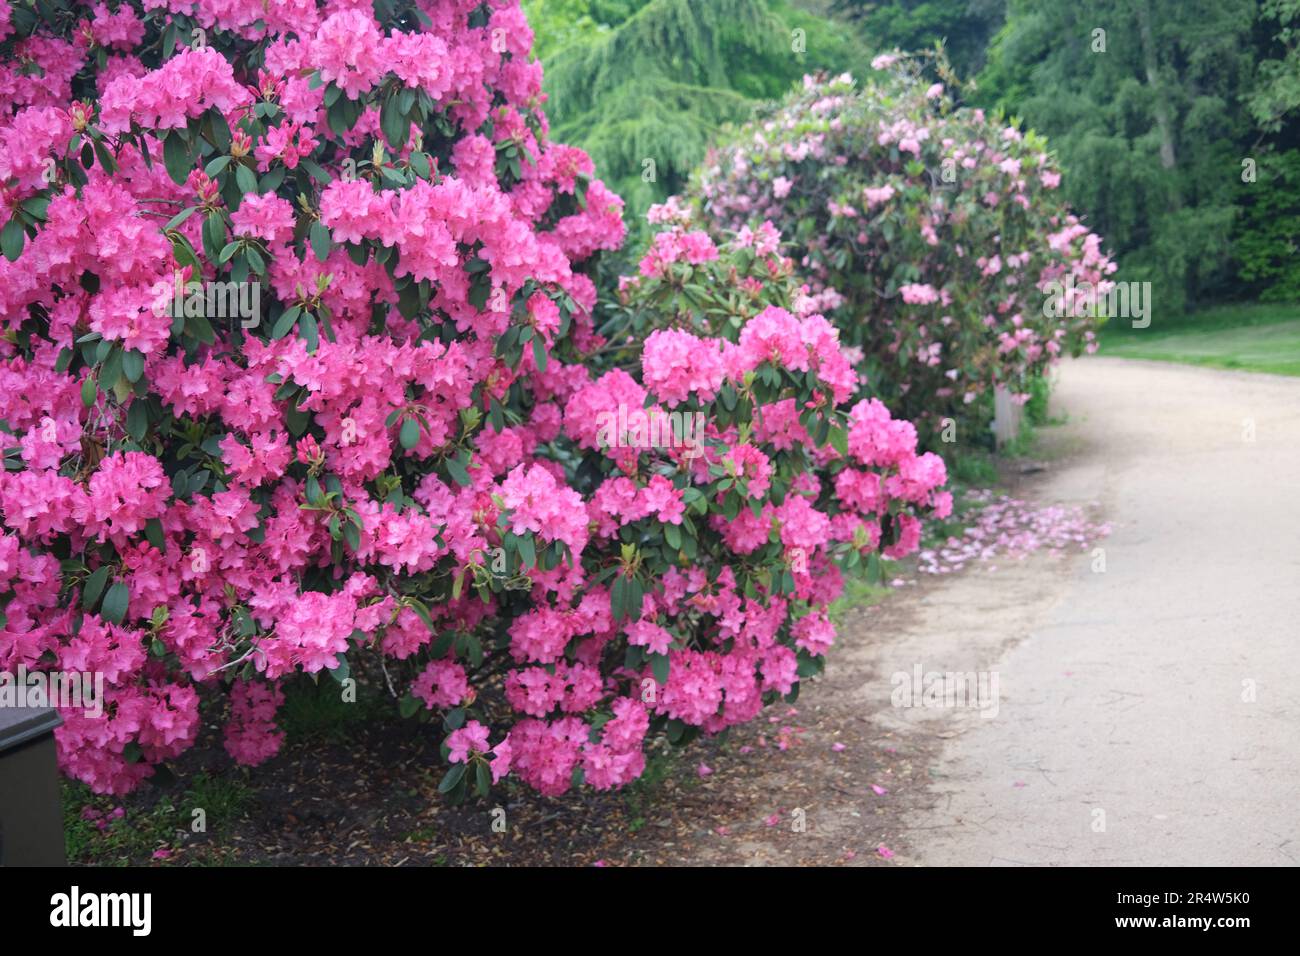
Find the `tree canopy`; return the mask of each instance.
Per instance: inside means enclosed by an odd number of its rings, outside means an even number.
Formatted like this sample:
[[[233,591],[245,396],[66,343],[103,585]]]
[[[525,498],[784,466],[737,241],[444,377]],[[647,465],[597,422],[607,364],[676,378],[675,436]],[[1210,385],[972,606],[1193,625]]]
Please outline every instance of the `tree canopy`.
[[[720,125],[746,119],[758,103],[783,95],[802,75],[816,70],[847,70],[867,55],[866,47],[838,23],[780,0],[580,0],[535,0],[525,4],[546,70],[544,80],[554,132],[559,139],[581,145],[628,203],[629,214],[636,219],[649,205],[681,190]]]

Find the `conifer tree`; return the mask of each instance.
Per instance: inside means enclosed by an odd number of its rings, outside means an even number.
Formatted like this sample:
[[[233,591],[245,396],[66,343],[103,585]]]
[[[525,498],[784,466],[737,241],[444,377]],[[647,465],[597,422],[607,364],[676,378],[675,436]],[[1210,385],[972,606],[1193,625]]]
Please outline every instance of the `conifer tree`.
[[[748,118],[757,102],[780,96],[806,72],[855,69],[866,54],[842,26],[778,0],[563,0],[558,6],[549,0],[525,5],[546,65],[545,86],[554,135],[589,150],[597,166],[627,201],[628,214],[635,222],[650,204],[681,190],[720,126]]]

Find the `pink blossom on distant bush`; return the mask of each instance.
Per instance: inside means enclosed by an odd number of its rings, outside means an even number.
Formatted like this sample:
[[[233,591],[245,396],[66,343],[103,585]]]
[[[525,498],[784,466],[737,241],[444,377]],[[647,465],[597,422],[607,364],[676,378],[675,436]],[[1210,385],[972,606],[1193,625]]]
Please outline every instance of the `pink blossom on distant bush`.
[[[931,437],[946,417],[973,421],[991,415],[991,400],[969,407],[999,384],[1024,395],[1029,382],[1062,355],[1095,348],[1094,322],[1083,294],[1059,302],[1058,287],[1106,289],[1115,266],[1101,250],[1101,241],[1072,215],[1057,191],[1061,177],[1042,139],[955,104],[945,84],[925,82],[927,58],[884,53],[871,63],[875,74],[861,84],[848,77],[808,78],[802,88],[739,130],[709,156],[689,192],[714,238],[743,234],[765,220],[780,228],[820,310],[838,326],[846,343],[861,348],[859,364],[875,394]],[[678,224],[690,229],[690,216],[678,215]]]

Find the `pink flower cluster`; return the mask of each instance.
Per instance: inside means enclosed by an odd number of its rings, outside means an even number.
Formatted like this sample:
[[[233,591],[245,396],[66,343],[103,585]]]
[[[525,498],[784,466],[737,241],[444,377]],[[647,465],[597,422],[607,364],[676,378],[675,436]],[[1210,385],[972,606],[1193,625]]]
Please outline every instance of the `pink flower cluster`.
[[[0,664],[103,674],[108,688],[102,716],[69,707],[57,736],[62,767],[100,792],[125,793],[197,740],[201,696],[224,708],[226,752],[248,766],[270,760],[283,743],[275,716],[297,683],[377,658],[405,714],[440,715],[453,792],[512,777],[553,796],[581,781],[600,790],[624,785],[643,771],[648,738],[732,727],[796,687],[834,640],[826,609],[839,593],[843,555],[914,550],[920,516],[945,508],[942,464],[916,452],[915,430],[869,402],[852,405],[859,383],[839,334],[795,281],[770,222],[720,245],[667,214],[638,275],[623,282],[619,305],[639,316],[626,356],[596,331],[592,256],[623,242],[622,203],[596,179],[585,153],[550,142],[530,33],[513,0],[398,3],[123,2],[93,6],[88,24],[42,19],[0,61],[0,219],[21,226],[21,248],[0,262],[0,426],[9,433],[0,500]],[[684,273],[696,274],[713,325],[680,327]],[[160,31],[195,19],[209,34],[204,48],[169,47]],[[231,313],[252,294],[255,313]]]

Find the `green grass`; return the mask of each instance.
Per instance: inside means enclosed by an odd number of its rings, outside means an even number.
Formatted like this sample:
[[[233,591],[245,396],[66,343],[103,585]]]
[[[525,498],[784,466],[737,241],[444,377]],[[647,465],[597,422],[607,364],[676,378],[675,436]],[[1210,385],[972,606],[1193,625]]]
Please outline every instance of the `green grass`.
[[[1261,303],[1214,307],[1162,322],[1154,322],[1150,328],[1142,330],[1119,327],[1103,330],[1099,355],[1172,362],[1202,366],[1300,376],[1300,305]]]
[[[882,573],[880,582],[871,582],[864,566],[860,565],[851,571],[843,573],[844,589],[842,594],[829,608],[830,618],[838,625],[851,610],[872,606],[884,600],[893,590],[883,582],[890,580],[895,566],[894,562],[882,560],[881,565]]]
[[[64,782],[64,826],[67,856],[70,863],[115,866],[138,865],[152,861],[154,851],[188,842],[185,860],[191,863],[221,863],[220,853],[214,852],[224,834],[249,810],[252,792],[237,772],[229,776],[215,776],[202,771],[194,775],[183,794],[163,794],[150,804],[142,800],[95,795],[81,783]],[[195,838],[193,827],[202,818],[204,832]],[[198,809],[204,811],[201,818],[195,815]]]

